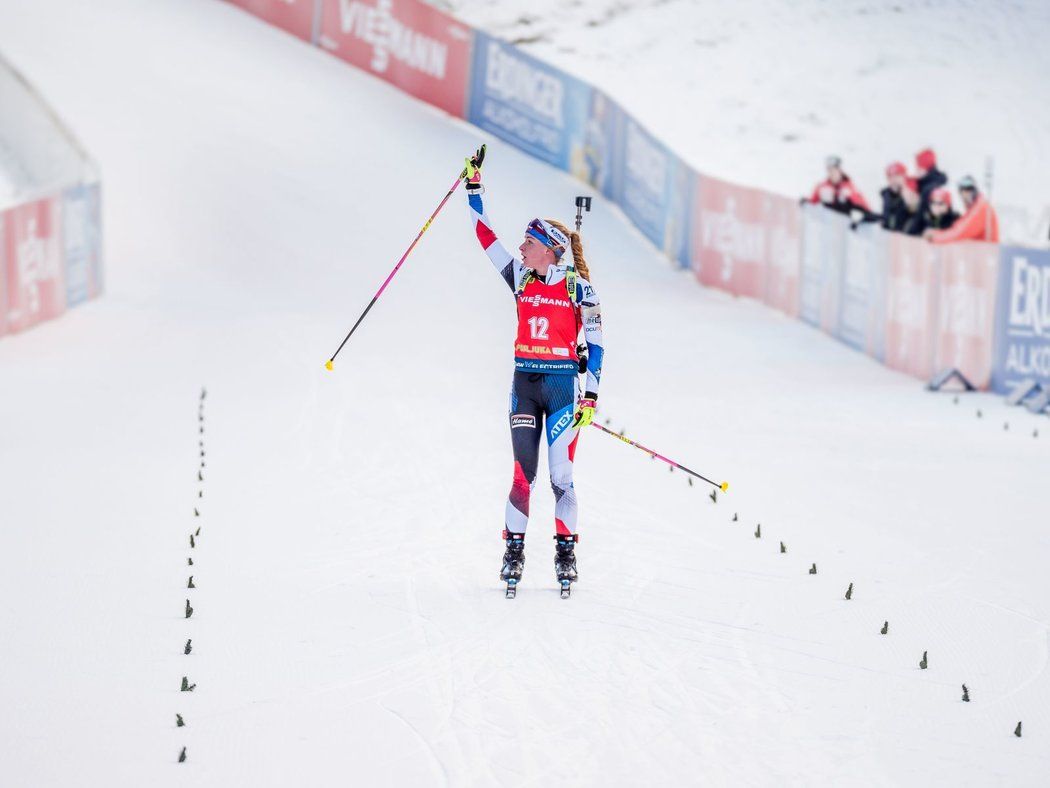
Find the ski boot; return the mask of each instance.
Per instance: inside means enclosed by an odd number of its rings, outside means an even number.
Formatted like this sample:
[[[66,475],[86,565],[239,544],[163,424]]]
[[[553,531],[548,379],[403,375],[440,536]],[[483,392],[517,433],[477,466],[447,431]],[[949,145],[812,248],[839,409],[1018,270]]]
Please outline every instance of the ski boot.
[[[521,579],[524,563],[524,534],[511,533],[504,529],[503,535],[506,542],[506,549],[503,559],[503,563],[500,575],[501,580],[506,582],[506,598],[511,599],[515,598],[517,584]]]
[[[555,567],[557,579],[561,587],[561,599],[569,598],[571,591],[571,584],[578,579],[576,560],[574,552],[575,544],[578,540],[578,535],[555,535],[556,544]]]

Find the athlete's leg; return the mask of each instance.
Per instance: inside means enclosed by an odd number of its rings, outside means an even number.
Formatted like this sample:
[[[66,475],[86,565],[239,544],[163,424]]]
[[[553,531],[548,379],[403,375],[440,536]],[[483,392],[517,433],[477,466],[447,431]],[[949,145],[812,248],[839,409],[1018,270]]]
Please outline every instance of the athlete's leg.
[[[578,506],[572,478],[574,456],[578,438],[578,428],[574,429],[572,425],[577,395],[578,380],[575,375],[548,375],[545,387],[545,407],[547,414],[548,463],[552,487],[555,497],[555,526],[557,534],[565,536],[576,534]]]
[[[547,376],[516,371],[514,375],[510,399],[509,420],[514,460],[514,476],[506,508],[505,525],[507,533],[524,534],[528,523],[530,493],[537,473],[538,455],[542,426],[543,409],[540,401],[541,379]]]

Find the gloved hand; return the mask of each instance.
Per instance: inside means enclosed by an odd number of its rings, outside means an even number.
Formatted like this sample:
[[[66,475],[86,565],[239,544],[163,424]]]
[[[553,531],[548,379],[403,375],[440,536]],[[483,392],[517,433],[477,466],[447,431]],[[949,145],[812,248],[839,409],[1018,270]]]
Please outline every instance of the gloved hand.
[[[481,183],[481,169],[487,147],[483,144],[472,157],[465,159],[465,166],[463,175],[468,193],[475,192],[483,192],[483,187]]]
[[[584,398],[578,401],[572,426],[574,428],[584,427],[590,425],[594,418],[596,407],[596,399]]]

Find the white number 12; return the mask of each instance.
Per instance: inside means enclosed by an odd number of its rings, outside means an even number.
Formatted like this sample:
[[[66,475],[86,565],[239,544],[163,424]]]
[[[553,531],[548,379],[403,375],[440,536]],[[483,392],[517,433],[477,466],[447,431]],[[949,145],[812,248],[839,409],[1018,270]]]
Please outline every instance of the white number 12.
[[[534,316],[528,319],[532,338],[545,340],[549,338],[548,335],[549,322],[547,318]]]

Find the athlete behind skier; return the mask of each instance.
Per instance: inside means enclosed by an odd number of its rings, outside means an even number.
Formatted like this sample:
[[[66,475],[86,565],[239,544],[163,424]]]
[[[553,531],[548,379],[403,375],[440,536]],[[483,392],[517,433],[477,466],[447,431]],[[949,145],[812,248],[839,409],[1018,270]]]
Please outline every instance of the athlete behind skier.
[[[591,284],[579,234],[554,219],[533,219],[526,227],[518,261],[498,240],[482,204],[481,168],[485,152],[484,145],[466,165],[466,187],[474,232],[486,254],[515,296],[518,319],[514,372],[510,398],[509,421],[514,459],[513,481],[506,507],[504,538],[507,545],[500,577],[508,583],[508,595],[512,595],[524,565],[524,538],[528,520],[530,492],[536,476],[540,441],[545,419],[549,469],[555,500],[556,574],[565,595],[577,576],[574,548],[577,537],[578,506],[572,478],[574,456],[580,428],[590,424],[594,415],[603,358],[602,330],[599,300]],[[582,370],[577,342],[582,327],[587,345],[586,368]],[[579,374],[585,374],[584,395],[579,397]]]

